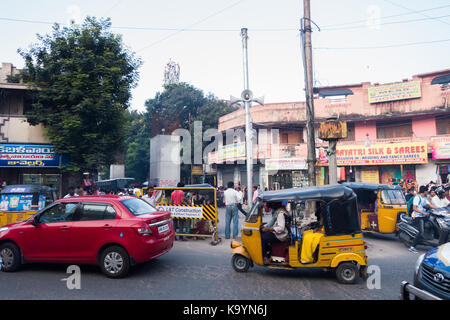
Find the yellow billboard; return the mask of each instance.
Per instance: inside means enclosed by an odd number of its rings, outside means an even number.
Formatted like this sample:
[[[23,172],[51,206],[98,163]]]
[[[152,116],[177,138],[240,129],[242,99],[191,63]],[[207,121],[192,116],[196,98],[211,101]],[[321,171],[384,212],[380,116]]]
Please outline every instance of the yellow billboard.
[[[369,103],[376,103],[408,99],[417,98],[421,97],[421,92],[420,81],[410,81],[406,82],[403,82],[384,85],[377,86],[373,86],[368,88],[368,93]]]
[[[336,149],[336,158],[338,166],[386,165],[415,164],[421,164],[428,163],[427,142],[423,141],[418,142],[391,143],[381,144],[373,144],[369,147],[362,145],[338,145]],[[316,166],[328,166],[328,160],[325,159],[321,161],[317,161]]]

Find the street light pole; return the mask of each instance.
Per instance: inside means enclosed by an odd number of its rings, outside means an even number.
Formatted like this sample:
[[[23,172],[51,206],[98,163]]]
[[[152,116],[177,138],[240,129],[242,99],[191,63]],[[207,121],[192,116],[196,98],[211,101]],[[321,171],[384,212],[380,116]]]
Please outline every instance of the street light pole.
[[[253,165],[252,126],[251,115],[250,111],[251,99],[247,99],[243,97],[244,102],[245,106],[246,120],[246,159],[247,175],[248,201],[250,202],[252,198],[252,187]],[[248,42],[247,28],[242,28],[241,31],[243,51],[243,58],[244,80],[244,93],[249,91],[248,64],[248,59],[247,40]]]

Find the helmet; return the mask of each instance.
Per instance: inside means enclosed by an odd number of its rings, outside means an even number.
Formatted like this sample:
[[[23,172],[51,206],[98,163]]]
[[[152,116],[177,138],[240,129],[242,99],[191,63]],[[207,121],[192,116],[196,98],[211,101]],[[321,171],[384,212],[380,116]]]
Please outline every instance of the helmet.
[[[445,193],[445,191],[443,187],[441,186],[440,186],[436,188],[435,193],[440,197],[444,195]]]

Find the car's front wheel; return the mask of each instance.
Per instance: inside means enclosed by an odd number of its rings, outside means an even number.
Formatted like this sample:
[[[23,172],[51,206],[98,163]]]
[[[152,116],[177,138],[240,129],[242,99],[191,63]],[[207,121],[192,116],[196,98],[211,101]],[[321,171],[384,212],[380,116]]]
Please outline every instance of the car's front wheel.
[[[128,254],[125,249],[119,246],[112,246],[107,248],[100,254],[99,264],[102,271],[107,277],[114,278],[121,278],[125,277],[128,273],[130,268],[130,259]]]
[[[8,242],[9,243],[5,243],[0,246],[0,257],[2,261],[1,265],[0,267],[2,271],[9,272],[13,272],[17,270],[20,266],[21,262],[20,250],[14,243]]]

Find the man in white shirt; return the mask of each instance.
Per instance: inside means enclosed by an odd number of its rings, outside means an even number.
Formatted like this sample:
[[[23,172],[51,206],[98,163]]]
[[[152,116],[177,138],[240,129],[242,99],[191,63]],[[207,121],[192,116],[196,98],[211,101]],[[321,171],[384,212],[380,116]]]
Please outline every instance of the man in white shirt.
[[[147,194],[143,196],[142,195],[142,199],[146,201],[148,203],[154,207],[156,207],[156,199],[153,195],[154,191],[154,186],[149,186],[147,190]]]
[[[435,196],[432,198],[431,203],[435,206],[439,208],[448,206],[450,202],[447,199],[445,195],[445,191],[443,187],[438,187],[435,191]]]
[[[75,192],[75,188],[73,187],[69,187],[69,193],[65,196],[63,197],[65,198],[76,197],[80,196],[76,193]]]
[[[238,204],[241,202],[240,197],[238,193],[234,188],[234,182],[228,182],[228,187],[224,194],[224,200],[226,208],[225,229],[225,238],[230,240],[231,228],[231,221],[233,221],[233,238],[237,239],[239,230]]]
[[[419,232],[415,239],[414,238],[413,243],[409,250],[414,253],[419,253],[415,248],[422,238],[423,237],[425,220],[430,214],[425,210],[425,206],[428,206],[432,208],[436,208],[434,205],[429,203],[427,199],[427,186],[420,186],[418,195],[416,195],[413,201],[413,212],[412,216],[414,220],[415,225]]]

